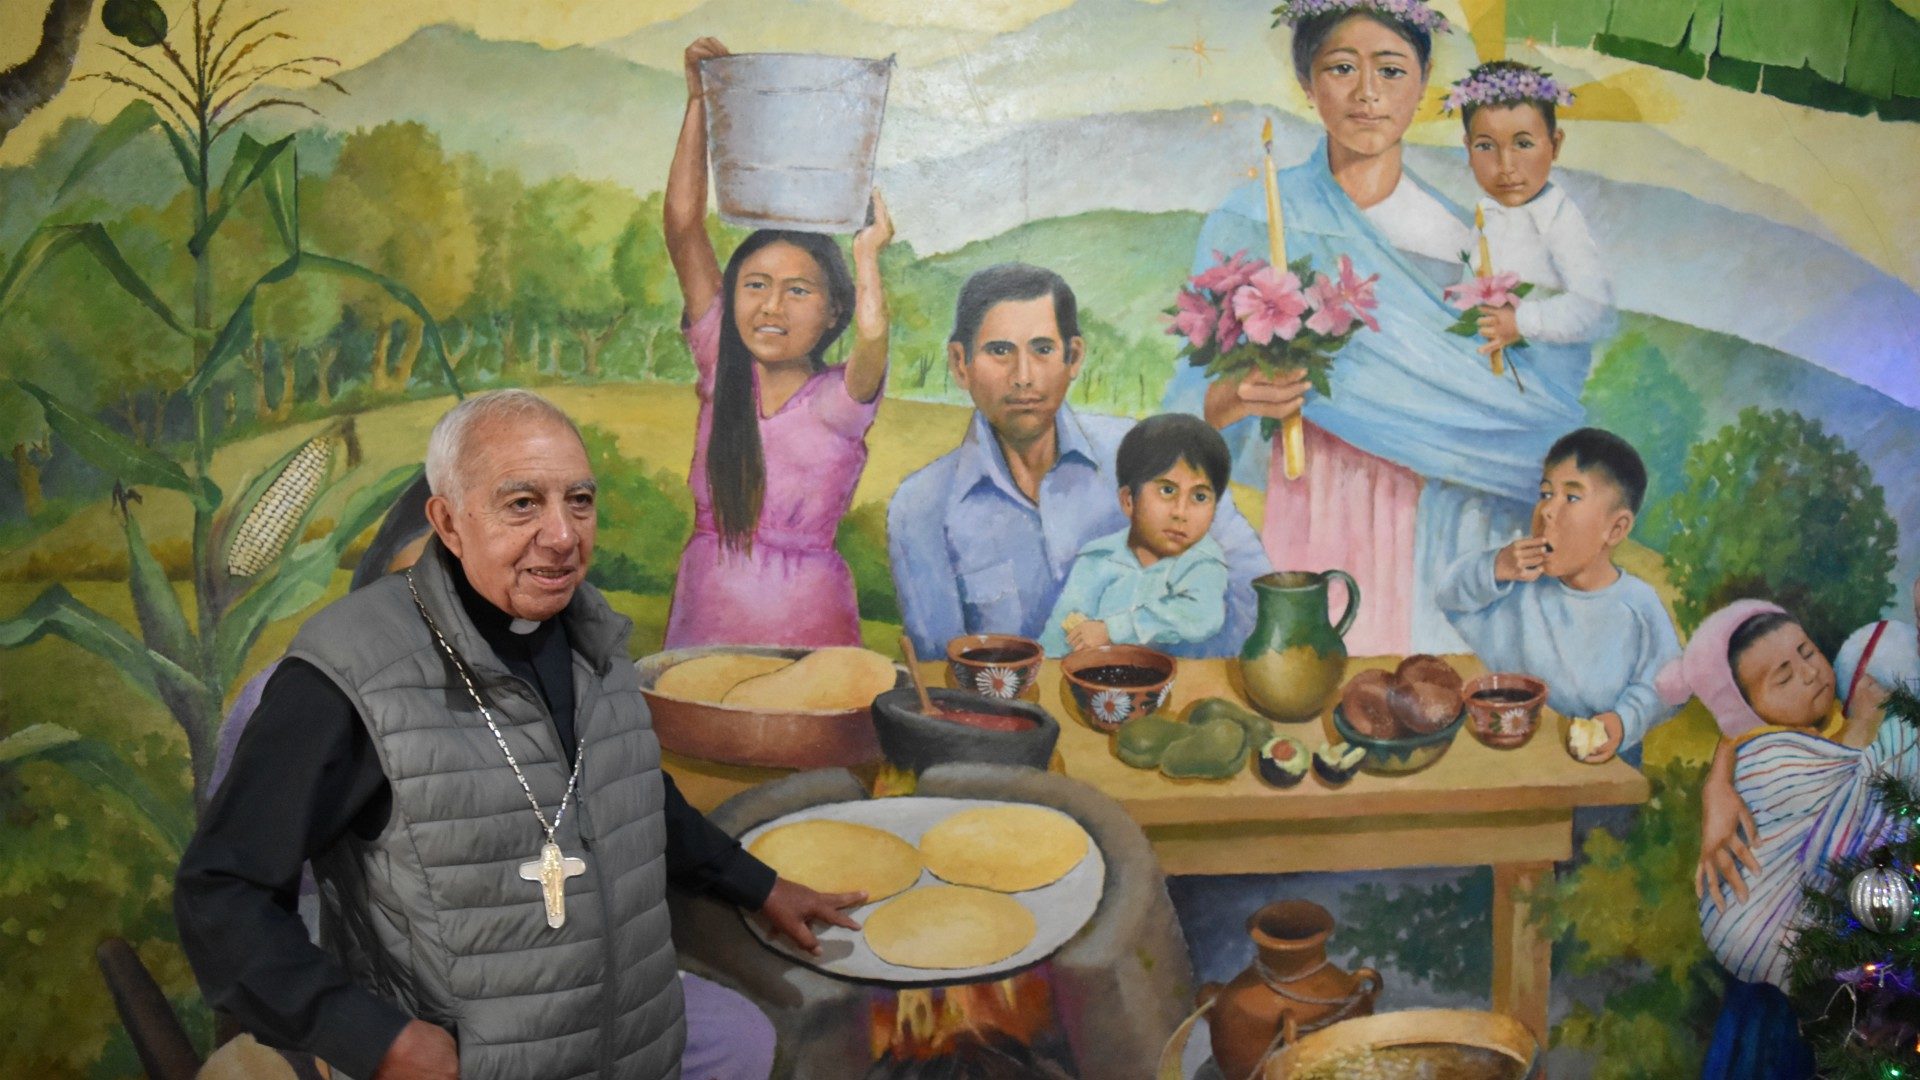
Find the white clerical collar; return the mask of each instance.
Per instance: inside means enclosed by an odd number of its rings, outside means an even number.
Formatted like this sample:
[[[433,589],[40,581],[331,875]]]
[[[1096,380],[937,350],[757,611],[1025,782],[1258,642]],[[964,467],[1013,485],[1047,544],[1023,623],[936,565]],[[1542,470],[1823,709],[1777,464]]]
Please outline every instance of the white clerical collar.
[[[530,634],[536,630],[543,624],[539,621],[515,618],[509,622],[509,630],[516,635],[525,635]]]

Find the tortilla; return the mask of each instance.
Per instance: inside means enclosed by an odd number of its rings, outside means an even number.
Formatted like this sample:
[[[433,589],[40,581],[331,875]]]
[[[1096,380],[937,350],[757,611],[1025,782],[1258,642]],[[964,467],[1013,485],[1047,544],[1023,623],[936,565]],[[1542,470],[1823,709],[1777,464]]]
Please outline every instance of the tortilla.
[[[990,806],[956,813],[927,831],[920,840],[920,851],[928,869],[943,881],[1011,893],[1035,889],[1061,879],[1085,858],[1090,842],[1087,832],[1068,815],[1038,805]]]
[[[781,669],[739,682],[721,698],[721,705],[733,708],[795,712],[828,711],[838,712],[869,707],[874,698],[895,687],[897,673],[892,662],[878,653],[855,647],[822,648]]]
[[[784,657],[734,653],[721,653],[699,657],[673,665],[659,676],[653,688],[655,693],[680,700],[718,704],[733,687],[748,679],[768,674],[792,665],[795,661]]]
[[[996,891],[947,885],[928,885],[893,899],[867,915],[863,928],[868,945],[879,959],[896,966],[923,969],[966,969],[994,965],[1017,954],[1036,938],[1037,926],[1035,915],[1017,900]]]
[[[774,869],[781,876],[823,893],[865,892],[869,902],[885,899],[909,888],[918,880],[922,867],[921,855],[913,846],[892,833],[868,826],[832,820],[812,820],[776,827],[759,836],[747,847],[751,854]]]

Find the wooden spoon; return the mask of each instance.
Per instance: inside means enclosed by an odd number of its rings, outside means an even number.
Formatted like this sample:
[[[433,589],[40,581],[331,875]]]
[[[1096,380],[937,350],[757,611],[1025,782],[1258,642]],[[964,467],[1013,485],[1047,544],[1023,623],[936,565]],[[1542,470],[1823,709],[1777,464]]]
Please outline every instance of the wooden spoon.
[[[920,671],[917,654],[909,637],[903,633],[900,639],[900,645],[907,660],[910,677],[917,694],[922,714],[929,716],[938,715],[931,701]]]

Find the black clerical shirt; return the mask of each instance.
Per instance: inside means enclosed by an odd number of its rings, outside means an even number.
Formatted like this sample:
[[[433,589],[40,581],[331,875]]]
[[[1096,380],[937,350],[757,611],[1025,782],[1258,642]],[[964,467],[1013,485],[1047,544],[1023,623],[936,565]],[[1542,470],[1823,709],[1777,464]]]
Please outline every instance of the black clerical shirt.
[[[337,964],[311,942],[296,910],[303,863],[352,832],[369,840],[385,828],[392,798],[370,734],[343,692],[310,664],[289,658],[270,677],[235,752],[233,762],[183,859],[176,881],[176,912],[181,938],[209,1003],[234,1015],[245,1028],[270,1045],[313,1053],[350,1075],[370,1076],[409,1017],[394,1005],[353,984]],[[757,910],[771,891],[776,875],[685,801],[670,775],[664,774],[668,877],[676,887],[710,894],[749,910]],[[562,618],[549,619],[527,634],[514,634],[510,616],[479,596],[456,567],[453,574],[465,612],[507,669],[540,693],[570,762],[576,753],[570,647]]]

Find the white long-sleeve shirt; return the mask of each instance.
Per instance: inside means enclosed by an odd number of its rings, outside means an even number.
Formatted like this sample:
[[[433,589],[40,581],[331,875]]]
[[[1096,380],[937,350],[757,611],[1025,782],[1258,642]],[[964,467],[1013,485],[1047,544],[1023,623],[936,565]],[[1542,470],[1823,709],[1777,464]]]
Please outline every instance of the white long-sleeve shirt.
[[[1604,261],[1579,209],[1560,187],[1549,182],[1532,200],[1518,207],[1507,207],[1486,196],[1479,200],[1494,271],[1519,273],[1520,281],[1534,285],[1536,291],[1520,301],[1516,309],[1517,330],[1530,341],[1557,344],[1592,343],[1611,335],[1615,325],[1614,293]],[[1478,234],[1472,240],[1477,252]]]

